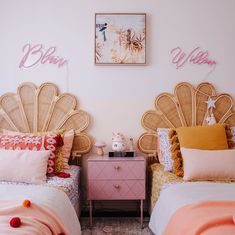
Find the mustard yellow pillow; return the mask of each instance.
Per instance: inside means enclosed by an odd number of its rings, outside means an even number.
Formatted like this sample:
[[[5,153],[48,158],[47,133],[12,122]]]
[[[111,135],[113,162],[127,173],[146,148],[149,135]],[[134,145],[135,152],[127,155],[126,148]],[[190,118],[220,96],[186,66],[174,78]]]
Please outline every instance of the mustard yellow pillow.
[[[216,124],[214,125],[205,126],[185,127],[180,127],[176,129],[177,135],[179,140],[180,146],[181,147],[196,149],[207,150],[217,150],[228,149],[227,137],[226,135],[225,126],[220,124]]]
[[[221,124],[214,124],[216,125],[206,126],[185,127],[181,127],[170,131],[169,135],[173,162],[173,173],[179,176],[184,176],[183,165],[183,161],[182,156],[180,151],[180,147],[205,150],[217,150],[228,149],[228,145],[226,131],[226,126]]]

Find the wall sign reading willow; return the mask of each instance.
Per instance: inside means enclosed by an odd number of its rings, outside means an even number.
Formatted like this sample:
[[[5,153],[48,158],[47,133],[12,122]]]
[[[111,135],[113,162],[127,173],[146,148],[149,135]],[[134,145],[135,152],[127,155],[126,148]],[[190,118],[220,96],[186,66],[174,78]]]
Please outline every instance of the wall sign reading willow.
[[[95,64],[98,65],[146,65],[146,13],[127,13],[129,14],[121,13],[96,13],[95,16]]]

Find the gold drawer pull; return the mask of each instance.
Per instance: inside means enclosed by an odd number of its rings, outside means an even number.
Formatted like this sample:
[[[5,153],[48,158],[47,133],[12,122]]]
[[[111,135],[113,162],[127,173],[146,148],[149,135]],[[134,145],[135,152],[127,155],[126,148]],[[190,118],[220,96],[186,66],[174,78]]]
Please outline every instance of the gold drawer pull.
[[[116,170],[120,170],[120,166],[114,166],[115,171]]]
[[[114,188],[119,191],[120,189],[120,185],[116,184],[115,186],[114,184]]]

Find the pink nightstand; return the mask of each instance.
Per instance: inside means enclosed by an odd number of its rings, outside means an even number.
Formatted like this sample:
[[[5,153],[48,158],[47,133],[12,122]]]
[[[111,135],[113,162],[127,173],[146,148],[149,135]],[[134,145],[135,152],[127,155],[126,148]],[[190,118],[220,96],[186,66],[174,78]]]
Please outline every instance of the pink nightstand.
[[[121,158],[110,158],[106,156],[92,156],[88,158],[88,199],[90,202],[90,224],[92,227],[92,200],[140,200],[141,216],[141,228],[143,224],[143,201],[145,198],[145,186],[146,166],[146,162],[144,157]]]

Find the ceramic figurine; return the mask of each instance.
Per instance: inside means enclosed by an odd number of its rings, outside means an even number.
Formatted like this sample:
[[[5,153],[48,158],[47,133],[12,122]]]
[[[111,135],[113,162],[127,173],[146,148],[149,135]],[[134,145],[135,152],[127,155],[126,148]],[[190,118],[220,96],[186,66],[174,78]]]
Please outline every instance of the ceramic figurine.
[[[120,133],[116,132],[112,134],[112,150],[115,151],[119,151],[117,152],[125,151],[126,147],[126,141],[124,135]]]

